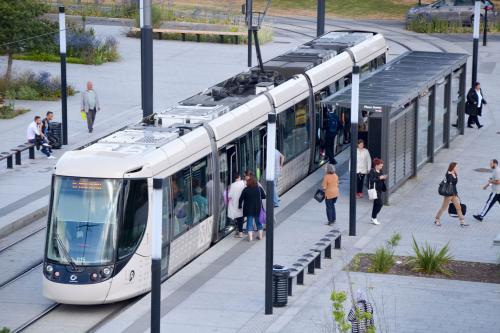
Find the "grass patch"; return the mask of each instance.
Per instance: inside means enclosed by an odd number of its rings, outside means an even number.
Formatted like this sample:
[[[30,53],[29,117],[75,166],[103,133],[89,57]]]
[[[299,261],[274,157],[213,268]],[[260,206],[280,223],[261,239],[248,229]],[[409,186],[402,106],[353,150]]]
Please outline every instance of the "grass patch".
[[[60,62],[60,57],[59,55],[44,53],[29,53],[27,54],[17,54],[13,56],[13,59],[18,60],[34,61],[45,62]],[[81,64],[85,64],[84,60],[80,58],[74,57],[66,57],[67,64],[68,63]]]

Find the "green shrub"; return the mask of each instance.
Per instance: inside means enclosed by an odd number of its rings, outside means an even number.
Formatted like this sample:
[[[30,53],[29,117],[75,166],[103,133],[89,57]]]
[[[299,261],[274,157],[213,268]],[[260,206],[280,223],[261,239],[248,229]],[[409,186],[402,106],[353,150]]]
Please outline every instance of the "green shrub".
[[[394,249],[399,243],[401,239],[401,235],[398,233],[394,233],[388,241],[387,239],[385,246],[379,247],[376,251],[372,258],[371,265],[369,269],[371,272],[384,273],[388,272],[395,264],[394,253]]]
[[[12,103],[8,105],[4,105],[0,106],[0,119],[10,119],[22,114],[31,111],[28,109],[15,109]],[[3,331],[1,330],[0,329],[0,333]]]
[[[333,310],[332,314],[337,325],[338,330],[343,333],[348,333],[351,329],[351,325],[347,321],[344,307],[344,303],[347,299],[347,294],[343,291],[332,291],[330,298],[332,302]]]
[[[449,252],[449,242],[443,247],[439,250],[435,247],[431,247],[428,243],[421,247],[418,244],[413,236],[413,249],[415,253],[415,258],[411,259],[410,264],[412,264],[415,270],[428,274],[441,273],[446,275],[450,275],[452,273],[446,269],[446,264],[454,258]]]
[[[0,94],[9,100],[19,99],[30,100],[55,100],[60,98],[61,92],[60,94],[61,85],[59,77],[53,77],[49,72],[41,72],[37,74],[30,71],[26,71],[13,77],[7,82],[4,77],[0,78]],[[68,96],[72,96],[76,93],[75,88],[68,84],[67,91]]]
[[[17,99],[24,100],[36,100],[39,98],[40,94],[36,90],[29,86],[21,86],[17,92]]]
[[[0,329],[0,333],[10,333],[10,329],[6,328],[8,327],[4,327]]]

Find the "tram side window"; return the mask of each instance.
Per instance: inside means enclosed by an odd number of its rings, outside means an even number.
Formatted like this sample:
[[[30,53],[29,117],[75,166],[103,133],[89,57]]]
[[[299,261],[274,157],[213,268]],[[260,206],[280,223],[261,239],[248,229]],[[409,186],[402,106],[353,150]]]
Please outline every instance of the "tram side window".
[[[190,198],[190,168],[188,167],[173,175],[171,183],[172,211],[173,236],[175,237],[188,229],[189,225],[191,225],[193,220],[192,213],[192,204]]]
[[[118,245],[118,259],[122,259],[129,255],[134,251],[142,237],[147,223],[148,215],[148,191],[147,180],[143,179],[138,180],[131,180],[126,183],[125,190],[125,206],[123,222],[120,233]]]
[[[208,169],[207,164],[208,162],[206,157],[193,165],[191,169],[192,179],[192,192],[193,196],[192,200],[193,218],[193,224],[197,223],[204,220],[209,215],[208,207],[207,184],[209,180]]]
[[[309,118],[307,105],[307,100],[304,100],[293,107],[280,114],[279,120],[281,131],[282,152],[287,160],[289,160],[297,156],[308,148],[309,144]]]

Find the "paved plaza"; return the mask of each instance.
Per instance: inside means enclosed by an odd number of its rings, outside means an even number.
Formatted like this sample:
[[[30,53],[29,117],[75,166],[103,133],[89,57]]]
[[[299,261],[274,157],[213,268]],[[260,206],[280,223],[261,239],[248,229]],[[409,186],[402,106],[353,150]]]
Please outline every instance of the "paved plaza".
[[[230,236],[220,242],[162,284],[162,332],[332,332],[334,325],[332,320],[330,294],[332,290],[365,289],[375,307],[376,332],[500,332],[500,285],[429,278],[347,272],[342,269],[357,252],[373,252],[396,231],[403,235],[395,254],[411,255],[412,235],[419,241],[441,246],[450,241],[451,252],[457,260],[497,263],[500,259],[500,246],[493,246],[493,240],[500,231],[500,206],[494,206],[482,224],[471,218],[483,206],[489,192],[480,189],[490,175],[474,170],[487,167],[491,158],[500,158],[500,94],[500,67],[500,42],[493,40],[487,48],[480,47],[479,76],[488,105],[481,120],[485,126],[480,130],[466,128],[465,134],[452,141],[450,149],[444,149],[437,154],[434,163],[425,165],[415,179],[411,179],[394,193],[388,206],[384,206],[379,216],[380,226],[370,225],[371,202],[366,199],[357,200],[357,237],[348,237],[348,151],[338,157],[341,195],[337,205],[337,228],[343,232],[342,249],[334,251],[333,260],[322,260],[322,269],[305,276],[305,286],[294,286],[294,294],[286,308],[275,308],[272,316],[264,316],[264,275],[265,241],[248,242]],[[98,116],[94,134],[88,134],[79,114],[79,94],[69,99],[70,123],[70,145],[66,150],[77,147],[140,118],[139,45],[138,40],[120,37],[121,62],[99,66],[68,65],[68,82],[77,84],[80,91],[87,79],[93,80],[104,110]],[[246,54],[244,46],[219,45],[155,41],[155,109],[159,110],[245,68]],[[275,230],[275,263],[289,266],[333,228],[325,225],[324,204],[317,203],[312,197],[319,185],[324,171],[318,170],[283,196],[281,206],[276,212],[277,226]],[[0,172],[0,228],[36,209],[42,209],[46,206],[51,169],[55,163],[41,158],[37,153],[37,159],[13,170]],[[437,187],[450,161],[458,161],[460,178],[458,186],[462,201],[468,205],[467,221],[469,228],[459,228],[458,220],[447,216],[442,219],[443,227],[437,228],[433,223],[434,216],[441,203],[441,197],[437,193]],[[150,297],[147,295],[99,328],[97,332],[149,332]],[[41,113],[50,107],[60,120],[59,102],[19,102],[18,106],[30,106],[34,111],[10,121],[0,121],[0,149],[7,149],[24,141],[25,128],[35,113]],[[405,50],[397,41],[404,41],[418,49],[443,47],[450,51],[470,53],[471,42],[453,37],[425,36],[435,44],[426,46],[425,40],[399,34],[401,29],[391,26],[388,32],[391,59]],[[267,59],[309,39],[305,36],[294,38],[282,35],[262,49]],[[58,74],[58,64],[44,64],[15,61],[15,68],[45,69]],[[96,26],[98,33],[118,33],[121,28]],[[58,323],[62,331],[70,331],[70,319]],[[48,323],[38,332],[46,332],[55,323]],[[340,22],[342,26],[355,26],[353,22]]]

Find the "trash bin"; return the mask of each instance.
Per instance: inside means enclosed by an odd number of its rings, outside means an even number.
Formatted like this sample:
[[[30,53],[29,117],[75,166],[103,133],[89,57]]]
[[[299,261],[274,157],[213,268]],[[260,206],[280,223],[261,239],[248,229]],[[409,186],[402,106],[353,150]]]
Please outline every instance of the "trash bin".
[[[273,265],[273,281],[272,285],[273,289],[273,306],[278,307],[282,307],[287,305],[288,297],[288,280],[290,273],[287,267],[279,265]]]
[[[50,122],[48,137],[49,143],[54,149],[60,149],[62,145],[62,124],[59,122]]]

